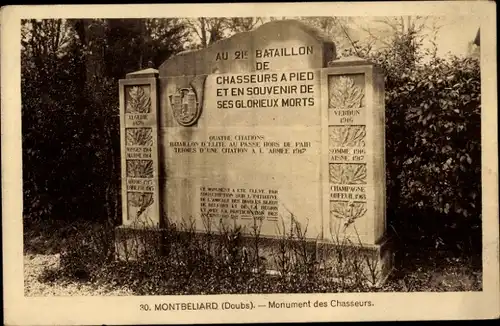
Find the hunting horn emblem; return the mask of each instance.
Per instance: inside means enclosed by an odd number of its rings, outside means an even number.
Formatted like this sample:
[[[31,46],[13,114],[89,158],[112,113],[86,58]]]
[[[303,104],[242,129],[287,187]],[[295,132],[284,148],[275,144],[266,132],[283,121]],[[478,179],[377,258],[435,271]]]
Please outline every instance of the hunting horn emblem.
[[[169,96],[171,105],[173,112],[174,117],[179,124],[183,126],[189,126],[193,125],[197,121],[200,116],[201,112],[201,107],[194,89],[191,87],[187,88],[179,88],[174,94]]]

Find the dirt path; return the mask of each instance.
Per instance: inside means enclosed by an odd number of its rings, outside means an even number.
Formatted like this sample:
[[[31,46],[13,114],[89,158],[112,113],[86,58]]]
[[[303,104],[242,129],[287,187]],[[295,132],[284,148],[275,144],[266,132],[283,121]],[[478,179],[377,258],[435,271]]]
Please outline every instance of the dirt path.
[[[46,267],[55,269],[59,267],[59,255],[41,255],[25,254],[24,259],[24,276],[25,296],[111,296],[134,295],[129,289],[114,289],[109,287],[99,286],[89,283],[66,282],[58,281],[51,283],[41,283],[38,278]]]

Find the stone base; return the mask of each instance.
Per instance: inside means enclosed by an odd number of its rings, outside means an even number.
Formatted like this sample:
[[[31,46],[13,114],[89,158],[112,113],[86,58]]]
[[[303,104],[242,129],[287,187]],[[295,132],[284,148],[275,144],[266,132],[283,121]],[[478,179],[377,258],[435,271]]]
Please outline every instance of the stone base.
[[[340,243],[324,242],[318,244],[318,253],[320,257],[320,261],[324,261],[324,268],[336,268],[345,266],[351,273],[355,273],[359,279],[363,279],[366,284],[374,286],[381,286],[388,278],[394,267],[394,251],[393,244],[387,236],[376,244],[365,244],[349,242]]]
[[[156,228],[142,228],[134,227],[120,226],[115,229],[115,257],[119,260],[135,260],[139,257],[147,255],[161,256],[162,254],[164,230]]]
[[[345,281],[362,281],[371,286],[380,286],[386,281],[394,266],[394,253],[391,242],[386,238],[374,245],[362,244],[349,241],[335,242],[308,240],[299,240],[265,237],[256,238],[248,235],[242,237],[240,245],[246,256],[251,260],[258,248],[259,261],[263,262],[270,273],[275,274],[285,270],[294,263],[303,266],[314,266]],[[120,260],[132,260],[149,255],[156,256],[166,255],[169,235],[167,229],[151,228],[137,228],[120,226],[115,229],[115,240],[116,258]],[[202,233],[189,234],[201,240],[203,239],[213,248],[228,240],[220,235],[215,234],[209,235]]]
[[[363,280],[365,284],[372,286],[381,286],[388,278],[394,266],[394,250],[393,245],[389,238],[384,238],[376,244],[363,244],[350,241],[337,242],[306,240],[292,240],[266,237],[258,240],[259,255],[266,263],[267,268],[273,272],[283,270],[284,265],[292,263],[294,259],[298,259],[300,266],[313,265],[330,273],[339,273],[338,278],[345,277],[353,279],[356,275],[358,280]],[[250,254],[255,253],[255,238],[245,237],[243,241]],[[290,256],[290,252],[295,253]]]

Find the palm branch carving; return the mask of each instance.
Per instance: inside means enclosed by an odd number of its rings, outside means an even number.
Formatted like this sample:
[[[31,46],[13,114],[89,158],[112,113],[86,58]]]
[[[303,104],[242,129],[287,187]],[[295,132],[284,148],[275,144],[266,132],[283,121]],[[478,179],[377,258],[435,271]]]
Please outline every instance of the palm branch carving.
[[[134,86],[129,89],[128,95],[128,99],[126,109],[126,113],[150,113],[151,101],[150,96],[145,92],[143,87],[139,86]]]
[[[332,109],[357,109],[362,106],[362,102],[364,95],[363,89],[355,85],[354,79],[347,77],[339,77],[335,82],[331,84],[329,91],[330,95],[329,108]]]
[[[330,182],[336,184],[366,184],[366,174],[367,176],[366,164],[330,164]]]
[[[127,129],[126,130],[126,145],[129,146],[153,146],[152,129],[150,128],[129,128]]]
[[[365,147],[366,127],[364,126],[331,126],[329,132],[330,143],[330,147]]]
[[[366,203],[362,202],[342,201],[332,201],[330,205],[330,215],[335,218],[345,220],[344,224],[346,227],[351,224],[356,220],[361,217],[365,215],[367,211]]]
[[[128,201],[131,206],[135,207],[139,207],[139,209],[136,214],[136,217],[139,217],[146,209],[148,207],[153,204],[154,200],[153,195],[153,193],[137,193],[129,192],[128,195]]]
[[[127,175],[128,177],[137,178],[152,178],[153,176],[153,161],[151,160],[127,160],[126,165],[127,163]]]

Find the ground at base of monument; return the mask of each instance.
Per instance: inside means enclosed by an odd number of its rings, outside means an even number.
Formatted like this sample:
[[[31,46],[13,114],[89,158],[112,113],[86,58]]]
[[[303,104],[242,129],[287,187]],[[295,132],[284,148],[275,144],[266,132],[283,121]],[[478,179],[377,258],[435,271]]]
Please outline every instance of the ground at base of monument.
[[[361,282],[369,286],[380,287],[388,278],[394,266],[394,250],[390,238],[385,237],[375,244],[369,244],[357,243],[349,239],[330,241],[319,241],[314,239],[282,237],[268,237],[227,232],[223,234],[217,233],[208,234],[194,231],[173,231],[168,229],[119,226],[115,230],[115,239],[116,259],[121,260],[136,260],[145,255],[162,256],[171,253],[172,241],[180,237],[187,241],[193,241],[194,237],[204,249],[209,248],[209,252],[214,253],[219,249],[236,252],[240,255],[242,260],[250,260],[254,271],[265,269],[269,275],[284,275],[294,270],[301,269],[306,273],[319,272],[331,276],[332,280],[341,278],[348,282]],[[352,275],[347,279],[346,274]]]
[[[162,283],[166,273],[164,269],[153,271],[151,275],[143,275],[144,270],[155,269],[151,262],[157,263],[158,259],[141,262],[132,262],[115,261],[97,265],[95,260],[84,262],[90,274],[96,280],[82,280],[61,272],[66,267],[58,264],[57,269],[51,263],[57,253],[66,251],[70,248],[82,248],[82,240],[102,251],[102,242],[95,243],[96,230],[102,228],[101,223],[77,222],[53,225],[44,222],[25,225],[24,235],[25,251],[25,287],[27,296],[56,296],[67,295],[69,290],[73,295],[87,296],[91,295],[98,296],[114,295],[118,290],[124,293],[119,295],[146,295],[241,293],[291,293],[289,288],[271,289],[250,288],[243,292],[230,287],[225,289],[226,292],[212,292],[196,285],[197,281],[196,277],[181,291],[174,290]],[[365,287],[351,286],[347,289],[335,288],[326,288],[317,292],[367,292],[439,292],[482,291],[481,257],[440,248],[418,246],[410,248],[399,243],[393,271],[382,287]],[[267,275],[255,274],[256,282],[269,281],[279,283],[282,278],[278,275]],[[41,261],[34,266],[29,256],[36,255]],[[48,280],[46,276],[52,276]]]

